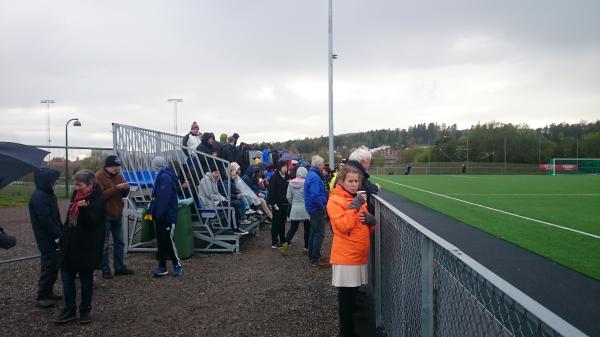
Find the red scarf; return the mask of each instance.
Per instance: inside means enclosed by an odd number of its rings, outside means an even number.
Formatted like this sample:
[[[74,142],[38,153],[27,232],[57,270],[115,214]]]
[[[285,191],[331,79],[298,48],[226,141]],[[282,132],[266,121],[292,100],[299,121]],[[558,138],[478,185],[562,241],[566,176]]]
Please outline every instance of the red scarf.
[[[73,199],[69,208],[68,214],[69,222],[72,224],[76,224],[78,216],[79,210],[78,202],[84,200],[85,200],[91,196],[95,189],[95,185],[86,193],[82,193],[78,190],[77,192]]]

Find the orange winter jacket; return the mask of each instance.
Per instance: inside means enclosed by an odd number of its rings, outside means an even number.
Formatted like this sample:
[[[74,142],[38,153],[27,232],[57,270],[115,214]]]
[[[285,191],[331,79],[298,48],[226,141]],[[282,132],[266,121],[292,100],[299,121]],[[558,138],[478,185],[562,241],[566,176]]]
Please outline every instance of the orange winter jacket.
[[[327,205],[327,211],[331,223],[333,234],[333,239],[330,257],[330,263],[340,265],[360,265],[367,264],[370,245],[370,232],[369,227],[359,221],[359,214],[367,212],[367,205],[363,204],[359,210],[354,209],[348,210],[347,208],[355,197],[337,184],[330,195]]]

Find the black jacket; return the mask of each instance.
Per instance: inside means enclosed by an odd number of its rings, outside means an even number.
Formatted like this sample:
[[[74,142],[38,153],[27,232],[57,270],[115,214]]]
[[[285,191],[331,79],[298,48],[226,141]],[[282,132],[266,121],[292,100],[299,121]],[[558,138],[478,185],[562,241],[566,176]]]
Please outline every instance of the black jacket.
[[[249,151],[246,145],[241,145],[237,148],[236,155],[236,160],[235,160],[240,166],[242,170],[242,172],[246,172],[247,170],[250,166]]]
[[[222,146],[222,158],[230,162],[236,162],[238,156],[237,155],[237,151],[236,147],[228,143],[227,143]]]
[[[89,204],[87,207],[80,207],[76,226],[71,227],[67,219],[63,228],[62,235],[59,242],[61,257],[63,258],[62,267],[69,272],[90,271],[101,269],[102,259],[102,255],[105,233],[106,206],[102,196],[101,190],[98,186],[94,186],[94,191],[87,200]],[[72,202],[76,193],[74,193],[71,199]]]
[[[289,180],[287,173],[283,178],[279,172],[275,172],[269,181],[268,198],[269,204],[274,205],[274,204],[281,205],[285,205],[289,204],[287,197],[287,191]]]
[[[58,170],[42,168],[34,174],[34,179],[36,187],[29,200],[29,208],[30,218],[34,234],[39,251],[43,254],[55,251],[58,247],[54,240],[59,238],[61,234],[62,226],[57,200],[54,192],[53,187],[60,174]]]
[[[361,185],[360,190],[364,190],[367,194],[367,199],[369,210],[374,215],[374,208],[371,202],[372,195],[377,195],[379,188],[369,180],[370,176],[364,169],[361,164],[357,161],[350,160],[345,165],[351,165],[357,169],[358,171],[362,173],[363,179]]]

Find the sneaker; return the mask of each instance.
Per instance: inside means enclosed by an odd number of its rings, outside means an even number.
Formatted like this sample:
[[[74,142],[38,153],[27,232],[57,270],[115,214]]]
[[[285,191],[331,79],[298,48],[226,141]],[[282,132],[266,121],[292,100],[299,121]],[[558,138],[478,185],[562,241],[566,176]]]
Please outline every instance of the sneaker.
[[[249,215],[257,213],[257,212],[251,209],[249,209],[244,213],[247,215]]]
[[[245,220],[241,220],[240,223],[242,225],[250,225],[252,222],[247,219],[243,219]]]
[[[115,271],[114,275],[117,276],[131,275],[134,274],[134,271],[130,269],[126,268],[122,270]]]
[[[82,324],[89,324],[91,321],[91,314],[90,316],[91,309],[90,307],[83,309],[85,308],[80,307],[80,314],[79,323]]]
[[[47,298],[43,298],[45,299],[40,299],[36,301],[36,306],[42,308],[49,308],[54,307],[55,303],[55,301],[51,299]]]
[[[286,256],[288,251],[289,245],[287,242],[283,244],[279,249],[280,254],[284,257]]]
[[[76,312],[75,307],[70,308],[66,307],[61,310],[61,311],[58,316],[54,321],[54,324],[57,325],[64,324],[68,322],[72,321],[76,319]]]
[[[236,229],[232,232],[235,234],[241,235],[245,235],[249,234],[248,232],[242,229],[238,228],[239,229]]]
[[[264,223],[271,224],[272,222],[269,218],[265,218],[263,221]]]
[[[160,277],[166,275],[168,275],[168,271],[167,271],[166,267],[162,266],[158,266],[154,271],[154,276],[156,277]]]
[[[102,273],[102,277],[105,279],[111,279],[113,278],[113,274],[109,271],[103,271]]]
[[[172,275],[173,277],[177,277],[182,276],[183,273],[182,266],[180,265],[176,266],[174,266],[174,271],[173,269]]]
[[[274,244],[270,247],[273,249],[277,249],[280,248],[280,245],[278,244]]]
[[[263,215],[264,214],[262,210],[257,210],[256,213],[260,215]]]
[[[303,255],[307,255],[308,253],[308,248],[304,248],[303,251]]]

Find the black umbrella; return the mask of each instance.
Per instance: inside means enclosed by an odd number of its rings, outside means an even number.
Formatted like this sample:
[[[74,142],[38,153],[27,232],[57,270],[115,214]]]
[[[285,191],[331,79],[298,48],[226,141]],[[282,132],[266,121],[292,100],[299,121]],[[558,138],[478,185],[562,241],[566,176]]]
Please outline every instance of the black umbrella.
[[[0,142],[0,189],[4,187],[14,180],[19,178],[26,174],[39,169],[43,160],[49,152],[30,146],[16,143],[6,142]]]

